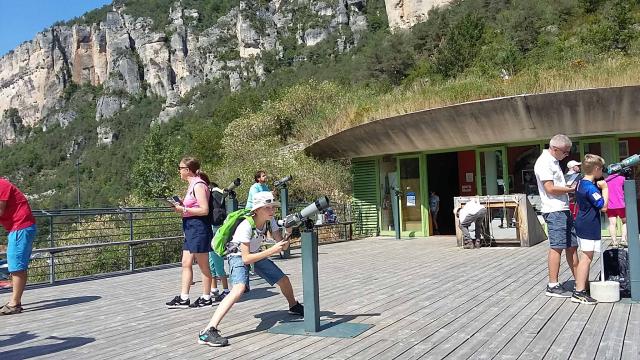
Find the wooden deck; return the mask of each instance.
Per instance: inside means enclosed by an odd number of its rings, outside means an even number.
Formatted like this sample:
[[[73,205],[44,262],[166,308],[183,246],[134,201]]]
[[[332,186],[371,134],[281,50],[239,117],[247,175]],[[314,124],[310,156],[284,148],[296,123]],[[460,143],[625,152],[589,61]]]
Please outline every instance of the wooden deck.
[[[0,317],[0,359],[44,358],[49,359],[278,359],[416,359],[640,359],[640,304],[619,303],[591,306],[574,304],[567,299],[547,298],[544,293],[547,277],[547,242],[528,248],[485,248],[478,250],[457,249],[453,237],[433,237],[428,239],[397,240],[386,238],[368,239],[320,246],[320,305],[325,319],[373,324],[372,328],[356,338],[344,339],[271,334],[264,331],[277,323],[296,319],[286,313],[286,303],[278,291],[259,280],[253,282],[251,293],[233,308],[221,325],[222,334],[230,338],[230,347],[211,348],[197,344],[197,332],[206,325],[212,313],[212,308],[169,310],[163,304],[179,292],[180,269],[176,267],[102,279],[28,289],[23,300],[26,311],[20,315]],[[294,251],[292,260],[276,260],[290,276],[298,298],[302,296],[299,252]],[[192,289],[192,301],[202,291],[198,282]],[[561,279],[566,280],[570,273],[563,262]],[[9,295],[3,290],[0,297],[4,301]],[[593,278],[599,267],[594,265]]]

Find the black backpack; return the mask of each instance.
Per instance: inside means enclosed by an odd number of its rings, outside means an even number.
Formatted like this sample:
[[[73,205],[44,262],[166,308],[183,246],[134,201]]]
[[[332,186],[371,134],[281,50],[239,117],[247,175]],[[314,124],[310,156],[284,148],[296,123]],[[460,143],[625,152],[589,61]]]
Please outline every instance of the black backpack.
[[[603,259],[605,280],[610,281],[617,281],[620,285],[620,293],[621,297],[629,297],[630,295],[629,262],[627,250],[619,248],[605,250],[602,255]]]
[[[221,226],[224,222],[227,216],[226,205],[225,200],[225,196],[222,191],[217,188],[213,188],[209,187],[210,194],[208,203],[209,207],[209,212],[207,216],[207,220],[214,226]],[[207,183],[202,182],[203,184]]]
[[[223,193],[216,188],[210,189],[209,208],[209,213],[212,226],[221,226],[224,222],[227,216],[225,197]]]

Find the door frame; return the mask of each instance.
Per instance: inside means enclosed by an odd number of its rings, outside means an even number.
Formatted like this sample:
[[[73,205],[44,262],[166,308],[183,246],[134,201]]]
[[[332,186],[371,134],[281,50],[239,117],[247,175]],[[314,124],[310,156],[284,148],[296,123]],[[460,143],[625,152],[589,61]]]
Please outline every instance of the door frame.
[[[476,193],[478,196],[487,195],[482,193],[482,177],[481,166],[480,153],[488,151],[496,151],[498,150],[502,152],[502,173],[504,184],[504,194],[508,194],[510,184],[508,170],[507,145],[501,145],[503,146],[484,147],[476,149],[475,153],[476,161]]]

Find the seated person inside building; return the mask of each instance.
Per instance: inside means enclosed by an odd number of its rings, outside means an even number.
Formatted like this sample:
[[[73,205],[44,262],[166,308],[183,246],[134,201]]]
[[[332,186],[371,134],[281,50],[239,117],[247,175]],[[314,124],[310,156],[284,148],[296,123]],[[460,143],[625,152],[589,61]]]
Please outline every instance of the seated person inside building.
[[[488,237],[485,228],[486,228],[485,223],[487,215],[487,209],[482,205],[481,205],[477,199],[472,199],[461,207],[456,207],[454,210],[454,214],[459,218],[459,227],[463,234],[463,248],[467,249],[480,248],[481,246],[481,234],[483,234],[486,240]],[[475,240],[471,238],[469,228],[472,223],[475,223]]]

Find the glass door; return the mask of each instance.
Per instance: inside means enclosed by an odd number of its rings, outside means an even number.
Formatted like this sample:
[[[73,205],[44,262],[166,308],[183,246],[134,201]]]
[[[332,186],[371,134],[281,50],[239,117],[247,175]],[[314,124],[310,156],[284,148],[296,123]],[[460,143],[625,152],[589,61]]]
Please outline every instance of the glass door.
[[[476,151],[477,171],[479,175],[477,179],[478,194],[483,195],[497,195],[509,193],[509,181],[507,169],[505,165],[506,159],[506,150],[503,146],[499,148],[483,149]]]
[[[480,149],[476,151],[476,156],[478,179],[478,191],[480,195],[501,195],[510,193],[509,187],[514,181],[509,179],[509,171],[506,147],[498,147],[494,148]],[[488,205],[489,230],[488,230],[492,237],[497,240],[508,239],[517,239],[515,227],[515,213],[513,207]]]
[[[413,233],[422,232],[422,196],[420,184],[420,161],[418,156],[413,157],[399,158],[400,188],[402,192],[401,207],[400,206],[401,217],[401,231],[408,231]]]
[[[391,235],[395,232],[393,220],[392,204],[393,198],[393,193],[392,188],[399,188],[397,177],[397,160],[395,156],[383,156],[380,162],[380,176],[379,174],[380,183],[379,187],[380,191],[380,198],[382,199],[381,210],[381,234]]]

